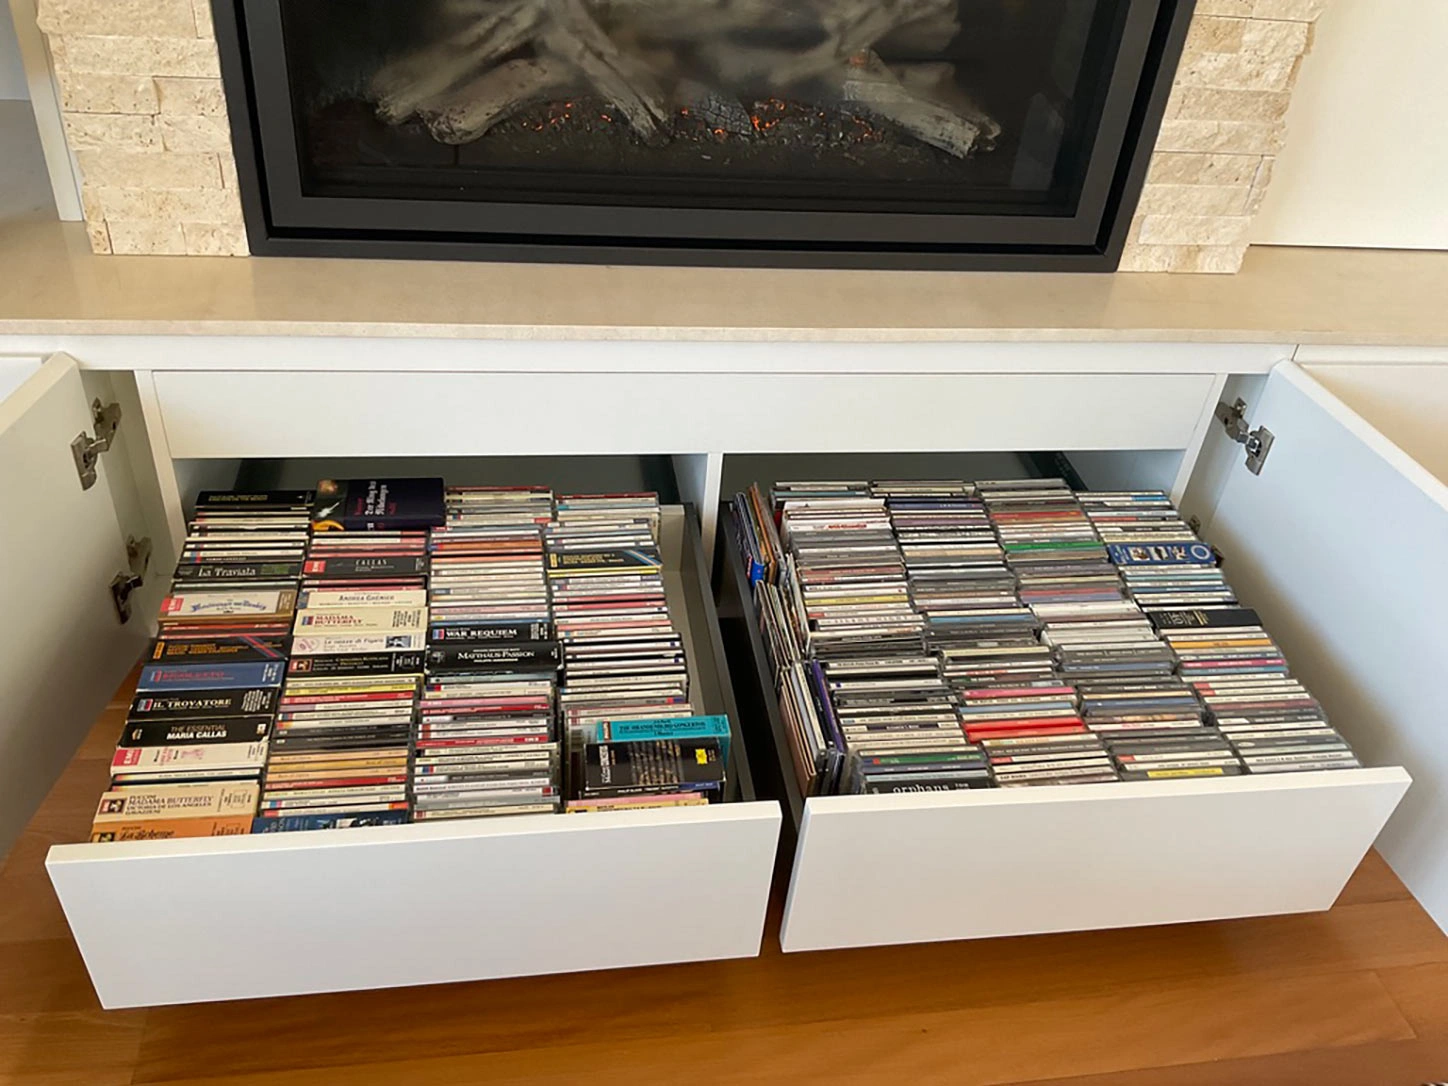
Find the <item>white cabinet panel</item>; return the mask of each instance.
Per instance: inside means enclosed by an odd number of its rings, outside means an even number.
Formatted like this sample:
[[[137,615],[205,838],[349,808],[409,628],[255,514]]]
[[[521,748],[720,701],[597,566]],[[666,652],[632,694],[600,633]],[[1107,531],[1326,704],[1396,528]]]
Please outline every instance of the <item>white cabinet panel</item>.
[[[0,403],[18,389],[29,378],[39,370],[44,361],[43,357],[24,355],[0,355]]]
[[[138,620],[122,626],[108,590],[111,579],[128,565],[108,476],[107,456],[102,456],[95,486],[82,489],[70,447],[72,439],[95,428],[75,360],[56,354],[0,404],[0,595],[6,616],[0,656],[0,854],[7,850],[144,647],[148,623]]]
[[[1448,747],[1445,741],[1444,681],[1448,666],[1448,488],[1293,363],[1276,368],[1251,411],[1252,423],[1269,427],[1276,439],[1260,476],[1239,467],[1228,475],[1208,536],[1226,556],[1225,572],[1242,600],[1258,609],[1304,683],[1324,702],[1334,722],[1369,765],[1402,765],[1416,782],[1382,836],[1378,848],[1440,925],[1448,928]]]
[[[1401,364],[1397,363],[1305,365],[1301,367],[1315,380],[1443,482],[1448,483],[1448,363]]]
[[[966,374],[648,373],[379,373],[162,371],[154,375],[171,454],[175,458],[634,453],[1072,449],[1187,449],[1215,381],[1209,374],[980,373]],[[759,404],[790,404],[783,415]]]

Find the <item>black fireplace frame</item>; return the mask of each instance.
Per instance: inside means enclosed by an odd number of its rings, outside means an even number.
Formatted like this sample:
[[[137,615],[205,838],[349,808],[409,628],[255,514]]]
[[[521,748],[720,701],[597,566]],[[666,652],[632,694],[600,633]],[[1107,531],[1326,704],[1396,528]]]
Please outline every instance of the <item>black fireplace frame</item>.
[[[599,204],[521,204],[317,197],[303,194],[281,36],[279,0],[211,0],[248,241],[254,255],[647,264],[1001,271],[1116,271],[1138,202],[1197,0],[1162,0],[1129,12],[1121,49],[1141,58],[1140,72],[1116,72],[1103,105],[1099,132],[1108,133],[1115,155],[1094,151],[1076,216],[950,215],[636,207]],[[539,213],[541,207],[559,230],[546,234],[506,228]],[[939,244],[943,220],[970,224],[969,240]],[[849,214],[854,240],[840,241],[831,236],[830,221]],[[271,47],[253,54],[249,45],[260,37]],[[600,233],[600,213],[610,216],[609,233]]]

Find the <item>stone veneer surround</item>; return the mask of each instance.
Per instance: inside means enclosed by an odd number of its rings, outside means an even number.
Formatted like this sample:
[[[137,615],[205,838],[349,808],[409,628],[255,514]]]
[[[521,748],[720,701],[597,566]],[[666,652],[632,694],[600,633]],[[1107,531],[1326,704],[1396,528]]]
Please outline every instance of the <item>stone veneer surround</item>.
[[[38,0],[39,25],[48,38],[70,142],[83,178],[82,204],[92,248],[98,253],[232,255],[248,253],[208,0]],[[1327,0],[1199,0],[1145,187],[1120,266],[1123,271],[1235,272],[1240,266],[1250,228],[1286,136],[1285,115],[1302,59],[1311,46],[1312,26]]]

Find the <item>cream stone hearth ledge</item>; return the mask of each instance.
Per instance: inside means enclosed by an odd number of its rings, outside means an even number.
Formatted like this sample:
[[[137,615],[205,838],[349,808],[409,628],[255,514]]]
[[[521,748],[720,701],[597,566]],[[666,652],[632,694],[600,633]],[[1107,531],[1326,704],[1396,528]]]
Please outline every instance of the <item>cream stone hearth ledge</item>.
[[[536,340],[637,340],[857,342],[1035,341],[1312,343],[1448,347],[1448,253],[1253,248],[1237,276],[1141,274],[1083,275],[632,267],[258,258],[108,257],[91,254],[83,225],[16,221],[0,228],[0,336],[131,335],[304,335]]]
[[[209,0],[36,0],[40,27],[48,36],[70,143],[84,179],[82,203],[91,244],[97,253],[241,255],[248,253]],[[1246,251],[1249,228],[1270,182],[1273,165],[1286,140],[1286,113],[1301,65],[1311,47],[1313,26],[1329,0],[1198,0],[1141,199],[1120,265],[1128,271],[1236,272]]]

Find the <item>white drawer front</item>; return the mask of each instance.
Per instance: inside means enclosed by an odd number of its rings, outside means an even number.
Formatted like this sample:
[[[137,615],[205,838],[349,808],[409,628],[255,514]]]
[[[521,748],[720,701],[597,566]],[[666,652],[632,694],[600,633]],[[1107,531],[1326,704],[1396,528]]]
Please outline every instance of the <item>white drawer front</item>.
[[[175,458],[613,453],[1091,449],[1183,449],[1189,445],[1214,382],[1205,374],[955,374],[479,373],[162,371],[154,375],[171,453]]]
[[[972,938],[1171,923],[1328,909],[1405,792],[1410,778],[1399,768],[1240,778],[1209,782],[1135,783],[918,795],[815,797],[806,801],[781,939],[785,951]]]
[[[600,815],[544,815],[450,823],[196,840],[57,846],[49,853],[47,868],[103,1006],[113,1008],[387,987],[745,956],[759,953],[780,822],[779,805],[764,802]]]

